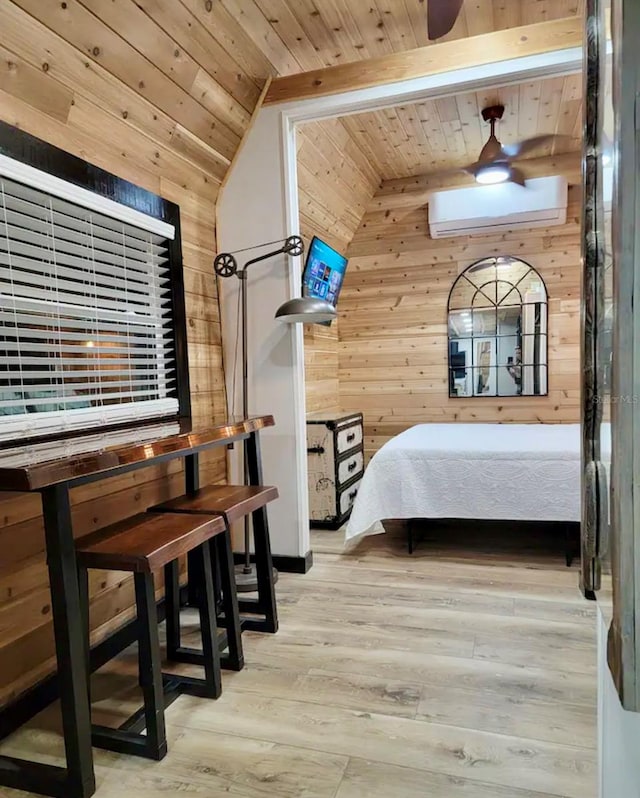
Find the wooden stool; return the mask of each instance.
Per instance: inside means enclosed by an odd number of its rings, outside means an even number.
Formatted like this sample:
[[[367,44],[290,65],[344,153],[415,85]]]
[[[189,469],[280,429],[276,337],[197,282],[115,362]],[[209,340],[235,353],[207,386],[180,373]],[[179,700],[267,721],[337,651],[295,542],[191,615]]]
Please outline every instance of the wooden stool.
[[[77,542],[81,606],[86,633],[85,642],[87,662],[89,657],[89,615],[88,568],[133,572],[134,576],[139,638],[139,679],[143,694],[143,707],[117,729],[92,724],[92,742],[95,746],[122,753],[132,754],[158,760],[165,756],[167,749],[164,715],[166,687],[174,699],[180,692],[217,699],[221,692],[220,656],[218,647],[214,595],[209,540],[229,534],[227,526],[221,515],[195,517],[184,514],[156,514],[144,513],[84,537]],[[204,679],[162,673],[153,572],[165,567],[173,567],[178,557],[188,552],[204,590],[199,608],[203,650],[200,663],[206,668]],[[146,735],[140,734],[145,727]]]
[[[182,513],[192,515],[219,513],[223,516],[228,526],[247,515],[252,513],[253,523],[256,571],[258,587],[258,599],[243,599],[237,602],[241,612],[264,615],[264,619],[242,617],[242,628],[273,633],[278,630],[278,622],[266,505],[278,497],[277,488],[257,485],[241,486],[229,485],[205,486],[191,494],[181,496],[151,508],[150,512],[167,513]]]

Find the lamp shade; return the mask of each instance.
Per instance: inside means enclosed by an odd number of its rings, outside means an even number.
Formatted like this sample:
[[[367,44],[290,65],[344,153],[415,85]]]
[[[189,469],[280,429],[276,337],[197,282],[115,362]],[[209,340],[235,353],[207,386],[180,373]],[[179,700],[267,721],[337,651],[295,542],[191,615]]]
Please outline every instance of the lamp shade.
[[[275,318],[285,323],[320,323],[330,321],[337,318],[337,313],[333,305],[325,300],[312,297],[299,297],[287,301],[276,311]]]

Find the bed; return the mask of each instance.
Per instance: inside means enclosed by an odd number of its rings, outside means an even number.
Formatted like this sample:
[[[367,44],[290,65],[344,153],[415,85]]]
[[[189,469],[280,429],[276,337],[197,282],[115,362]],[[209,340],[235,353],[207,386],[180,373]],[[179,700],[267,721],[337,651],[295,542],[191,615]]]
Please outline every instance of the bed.
[[[579,424],[472,424],[450,423],[416,425],[388,441],[372,458],[364,474],[345,534],[346,542],[354,542],[364,535],[384,532],[383,519],[445,518],[579,522],[581,511],[581,433]]]

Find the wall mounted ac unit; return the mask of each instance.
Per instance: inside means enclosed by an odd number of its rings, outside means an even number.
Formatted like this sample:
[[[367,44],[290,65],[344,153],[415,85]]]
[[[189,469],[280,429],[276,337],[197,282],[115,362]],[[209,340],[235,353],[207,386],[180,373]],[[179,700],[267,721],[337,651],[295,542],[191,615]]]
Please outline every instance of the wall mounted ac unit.
[[[428,209],[430,234],[433,239],[438,238],[500,232],[521,228],[546,227],[565,223],[568,199],[568,185],[565,177],[552,176],[526,180],[526,187],[510,183],[491,185],[481,185],[445,191],[435,192],[430,196]]]

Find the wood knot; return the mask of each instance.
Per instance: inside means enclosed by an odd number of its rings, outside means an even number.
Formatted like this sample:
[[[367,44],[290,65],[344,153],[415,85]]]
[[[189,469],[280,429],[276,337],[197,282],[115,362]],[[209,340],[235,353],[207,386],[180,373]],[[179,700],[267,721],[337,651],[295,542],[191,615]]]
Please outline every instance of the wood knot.
[[[93,57],[98,57],[100,54],[100,48],[97,46],[96,46],[92,48],[92,54],[95,56]]]
[[[45,73],[48,72],[50,67],[48,62],[44,62],[42,65],[42,69]]]
[[[320,79],[316,79],[313,81],[313,85],[316,86],[321,86],[322,84],[322,80]]]

